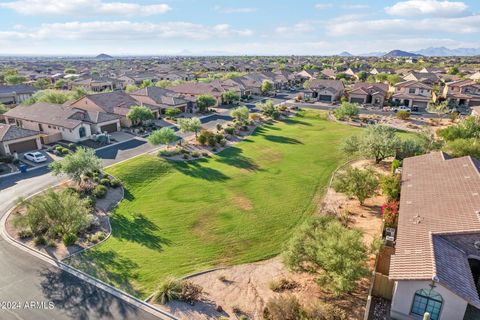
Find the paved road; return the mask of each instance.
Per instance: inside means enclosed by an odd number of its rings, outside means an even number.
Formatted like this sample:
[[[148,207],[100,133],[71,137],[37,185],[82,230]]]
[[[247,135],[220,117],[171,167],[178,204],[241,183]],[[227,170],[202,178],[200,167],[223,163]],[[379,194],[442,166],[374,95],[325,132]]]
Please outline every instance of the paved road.
[[[0,237],[0,320],[19,319],[57,320],[70,319],[145,319],[147,320],[158,318],[125,302],[33,256],[14,247]],[[63,178],[53,177],[47,167],[43,167],[28,172],[0,179],[0,217],[4,215],[19,196],[25,197],[60,182]],[[108,165],[131,157],[137,154],[151,150],[151,146],[140,138],[100,150],[96,153],[104,159],[104,164]],[[3,302],[13,302],[18,300],[23,307],[25,302],[33,301],[42,302],[47,306],[49,301],[54,303],[54,309],[41,309],[1,310]]]

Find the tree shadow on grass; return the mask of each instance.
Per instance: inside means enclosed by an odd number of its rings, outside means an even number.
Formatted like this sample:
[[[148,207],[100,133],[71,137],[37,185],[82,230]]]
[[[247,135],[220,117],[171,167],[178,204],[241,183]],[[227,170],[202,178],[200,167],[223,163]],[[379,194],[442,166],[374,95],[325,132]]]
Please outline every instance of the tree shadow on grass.
[[[173,168],[186,175],[194,178],[203,179],[209,181],[216,181],[220,182],[228,180],[230,178],[220,171],[208,167],[202,166],[202,162],[203,164],[209,161],[205,159],[200,159],[192,161],[170,161]]]
[[[312,126],[312,123],[301,120],[297,118],[291,119],[293,118],[290,118],[283,120],[283,122],[288,125],[299,125]]]
[[[128,189],[124,188],[124,199],[128,200],[129,201],[133,201],[135,198],[131,192],[130,194],[130,191]]]
[[[110,217],[110,221],[112,226],[112,236],[119,239],[137,243],[150,249],[154,250],[161,251],[164,245],[170,245],[171,241],[162,237],[154,233],[160,229],[152,222],[142,214],[133,214],[133,220],[123,215],[115,214]]]
[[[124,303],[105,291],[98,288],[66,272],[57,269],[49,268],[45,268],[39,272],[39,276],[43,279],[40,285],[46,299],[54,303],[55,308],[63,311],[72,319],[88,320],[89,319],[113,319],[117,318],[126,319],[133,319],[137,318],[138,310],[129,304]]]
[[[137,264],[128,258],[119,256],[114,250],[105,251],[93,250],[84,251],[81,255],[72,257],[65,262],[69,263],[72,266],[108,283],[113,284],[123,290],[134,295],[138,294],[133,287],[131,281],[138,278],[138,274],[135,270],[138,268]]]
[[[223,152],[218,154],[218,162],[226,164],[242,169],[250,170],[251,171],[255,171],[259,170],[258,165],[251,159],[242,155],[242,149],[232,146]]]
[[[264,136],[266,140],[277,143],[290,144],[303,144],[300,140],[293,138],[283,136],[267,135],[262,135]]]

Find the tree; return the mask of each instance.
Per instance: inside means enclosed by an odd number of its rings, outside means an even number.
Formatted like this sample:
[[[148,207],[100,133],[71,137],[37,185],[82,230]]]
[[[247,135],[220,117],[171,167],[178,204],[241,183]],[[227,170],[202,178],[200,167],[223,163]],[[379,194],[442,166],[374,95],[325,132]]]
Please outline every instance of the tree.
[[[390,74],[392,75],[387,75],[387,80],[389,84],[393,86],[394,85],[400,82],[404,81],[404,80],[400,75],[394,74]]]
[[[261,89],[262,94],[266,95],[267,94],[271,91],[273,90],[273,83],[271,81],[267,80],[263,80],[262,82]]]
[[[14,85],[23,83],[27,80],[26,77],[19,75],[8,75],[6,76],[5,77],[5,81],[7,84]]]
[[[54,175],[64,174],[74,181],[80,183],[82,176],[94,171],[101,170],[101,161],[96,155],[93,149],[88,148],[78,147],[74,153],[69,154],[62,159],[54,162],[49,165]]]
[[[449,111],[449,108],[448,101],[442,101],[444,102],[436,103],[429,103],[426,111],[437,114],[438,117],[440,117],[445,114]]]
[[[132,123],[141,125],[143,122],[149,120],[154,119],[154,115],[153,113],[148,107],[144,106],[135,106],[131,107],[126,116],[128,119],[132,121]]]
[[[459,74],[459,70],[458,67],[453,67],[449,69],[448,72],[449,75],[455,75]]]
[[[405,139],[400,142],[396,153],[395,158],[399,160],[403,160],[403,159],[419,155],[426,153],[422,146],[422,143],[416,139]]]
[[[480,160],[480,138],[473,138],[465,139],[462,138],[448,141],[445,148],[448,153],[454,157],[470,156]]]
[[[58,104],[62,104],[68,101],[73,99],[71,91],[46,89],[48,90],[42,90],[37,92],[30,98],[25,101],[24,104],[29,105],[39,102],[51,103]]]
[[[5,113],[9,110],[5,105],[0,103],[0,114],[4,114]]]
[[[367,127],[363,134],[355,138],[350,137],[343,141],[342,150],[348,154],[359,154],[369,158],[374,158],[376,163],[378,163],[388,157],[395,156],[397,150],[400,144],[400,139],[397,137],[395,129],[384,125],[377,124],[375,125],[371,125]]]
[[[377,188],[379,184],[377,176],[372,168],[368,168],[364,170],[356,168],[348,167],[346,170],[337,174],[333,183],[333,187],[336,192],[340,192],[345,194],[350,197],[354,197],[358,199],[361,205],[363,205],[365,200],[370,197],[374,195]]]
[[[172,84],[172,82],[168,80],[161,80],[155,83],[156,88],[157,87],[162,88],[166,88],[171,86]]]
[[[125,87],[125,92],[129,93],[135,91],[139,89],[139,87],[133,84],[130,84]]]
[[[67,87],[67,81],[63,79],[61,79],[57,80],[54,84],[54,88],[57,89],[62,89]]]
[[[359,230],[346,228],[337,220],[333,217],[329,216],[320,216],[307,221],[295,234],[288,244],[287,248],[283,256],[283,260],[286,266],[295,271],[316,274],[318,283],[327,289],[339,294],[352,291],[356,286],[357,281],[368,274],[367,261],[368,261],[367,250],[363,242],[362,234]]]
[[[389,175],[381,177],[380,181],[380,185],[382,190],[382,193],[388,197],[388,200],[399,200],[400,198],[400,188],[401,179],[399,175]]]
[[[153,82],[149,79],[145,79],[144,81],[143,79],[141,86],[140,84],[140,88],[144,88],[148,87],[153,86]]]
[[[273,119],[277,119],[280,115],[280,114],[273,104],[274,103],[270,100],[269,100],[264,103],[258,103],[257,102],[256,107],[261,110],[263,114]]]
[[[363,71],[360,71],[357,75],[357,76],[360,81],[364,81],[366,80],[368,76],[367,72]]]
[[[231,90],[228,90],[222,94],[222,101],[223,99],[224,103],[229,104],[234,103],[232,102],[237,101],[240,99],[240,95],[236,92]]]
[[[50,82],[46,79],[39,79],[35,81],[34,86],[35,88],[43,90],[47,88],[50,84]]]
[[[204,112],[206,111],[211,107],[215,106],[217,102],[217,101],[213,96],[209,95],[200,95],[197,99],[197,106],[200,112]]]
[[[182,111],[178,108],[168,108],[165,112],[165,114],[169,117],[174,117],[181,113]]]
[[[437,138],[435,134],[432,129],[426,126],[424,126],[421,130],[419,134],[418,133],[417,138],[422,148],[425,152],[429,152],[435,150],[439,150],[443,145],[443,141]]]
[[[237,108],[236,108],[231,111],[231,116],[239,123],[243,125],[244,124],[248,121],[249,117],[249,110],[246,106],[242,106]]]
[[[311,79],[307,79],[303,84],[303,88],[306,90],[310,89],[311,83]]]
[[[149,143],[154,144],[152,145],[166,144],[167,146],[176,141],[178,138],[175,133],[173,129],[169,128],[162,128],[159,130],[153,131],[148,138]]]
[[[198,132],[201,130],[202,126],[201,120],[196,117],[192,117],[194,118],[187,118],[179,119],[178,122],[181,132],[194,132],[196,137],[198,136]]]
[[[93,220],[93,217],[90,212],[91,209],[86,199],[81,199],[77,193],[67,189],[57,192],[49,188],[46,192],[29,200],[22,200],[20,203],[26,207],[26,214],[18,218],[14,223],[18,225],[29,228],[34,235],[40,235],[45,233],[49,236],[62,236],[66,245],[70,245],[67,240],[73,236],[76,240],[76,235],[90,226]]]
[[[71,68],[66,68],[64,71],[65,74],[76,74],[77,72],[75,68],[73,68],[69,67]]]
[[[358,104],[346,102],[342,102],[342,103],[334,112],[335,117],[340,120],[344,120],[346,118],[351,118],[358,115],[359,111]]]

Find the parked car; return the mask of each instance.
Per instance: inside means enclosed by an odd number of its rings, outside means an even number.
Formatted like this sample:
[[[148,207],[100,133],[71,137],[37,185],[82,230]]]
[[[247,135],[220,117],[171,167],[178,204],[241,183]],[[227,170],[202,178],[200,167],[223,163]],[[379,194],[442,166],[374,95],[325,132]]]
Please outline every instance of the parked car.
[[[46,156],[42,154],[43,153],[36,151],[38,152],[29,152],[24,154],[24,158],[35,163],[39,163],[47,161],[47,160]]]
[[[411,108],[404,106],[399,106],[401,107],[397,107],[393,109],[393,112],[398,113],[396,112],[403,111],[408,112],[412,112]]]

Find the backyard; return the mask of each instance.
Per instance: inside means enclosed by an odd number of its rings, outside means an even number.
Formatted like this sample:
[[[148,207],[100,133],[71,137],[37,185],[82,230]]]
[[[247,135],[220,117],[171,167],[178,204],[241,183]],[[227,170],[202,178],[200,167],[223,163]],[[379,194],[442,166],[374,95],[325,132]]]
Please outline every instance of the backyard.
[[[304,111],[300,115],[288,120],[262,126],[250,137],[210,158],[184,162],[168,161],[154,155],[144,155],[111,167],[107,171],[121,180],[125,188],[125,198],[111,216],[112,236],[102,244],[69,261],[73,265],[142,298],[151,294],[162,280],[169,275],[180,276],[217,267],[263,260],[277,255],[295,228],[314,212],[324,192],[332,173],[346,158],[339,149],[340,141],[360,129],[327,121],[324,113],[316,111]]]

